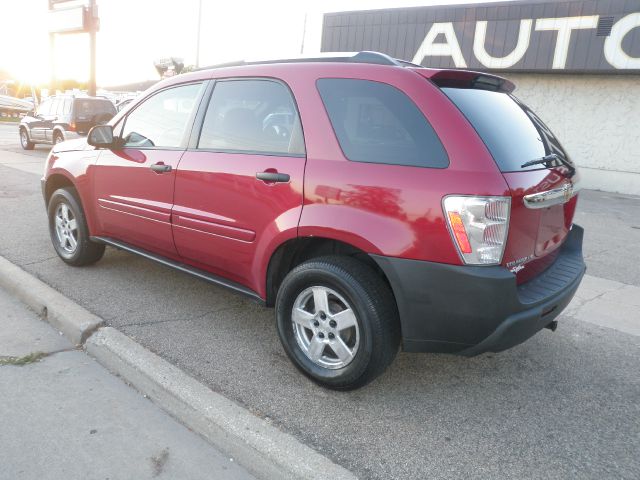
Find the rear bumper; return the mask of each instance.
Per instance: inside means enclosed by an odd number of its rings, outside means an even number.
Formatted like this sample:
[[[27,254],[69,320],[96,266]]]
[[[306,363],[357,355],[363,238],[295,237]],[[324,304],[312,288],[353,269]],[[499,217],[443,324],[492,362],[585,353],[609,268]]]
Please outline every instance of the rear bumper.
[[[459,266],[371,255],[389,278],[397,302],[401,321],[404,350],[412,352],[433,352],[454,353],[471,356],[489,351],[496,352],[505,350],[524,341],[552,322],[572,300],[586,269],[582,254],[583,228],[574,225],[554,263],[541,274],[523,285],[517,285],[515,275],[502,266],[489,267]]]

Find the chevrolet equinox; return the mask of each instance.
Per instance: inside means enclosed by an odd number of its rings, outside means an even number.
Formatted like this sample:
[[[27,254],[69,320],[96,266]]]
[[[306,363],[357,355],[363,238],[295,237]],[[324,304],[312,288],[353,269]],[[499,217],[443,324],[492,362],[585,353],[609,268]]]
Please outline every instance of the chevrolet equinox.
[[[277,331],[286,354],[300,371],[326,387],[345,390],[361,387],[383,372],[398,352],[440,352],[467,355],[502,351],[520,343],[546,327],[555,331],[557,317],[575,294],[585,270],[582,254],[583,229],[573,224],[580,174],[555,135],[532,110],[513,95],[514,84],[497,76],[470,71],[423,68],[373,51],[339,56],[246,63],[197,71],[161,81],[104,125],[93,127],[87,138],[63,142],[52,147],[42,184],[53,246],[64,262],[78,267],[100,260],[107,245],[132,252],[245,294],[274,309]]]

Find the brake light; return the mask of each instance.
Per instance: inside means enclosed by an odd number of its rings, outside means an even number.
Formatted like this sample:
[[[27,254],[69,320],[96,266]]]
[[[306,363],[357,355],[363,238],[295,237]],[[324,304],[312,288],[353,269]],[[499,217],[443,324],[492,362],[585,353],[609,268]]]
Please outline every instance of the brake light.
[[[69,126],[69,131],[73,131],[74,133],[76,130],[76,126],[75,122],[72,121]]]
[[[506,197],[446,196],[443,201],[443,206],[451,234],[457,249],[464,263],[478,265],[495,265],[501,263],[507,238],[511,199]]]

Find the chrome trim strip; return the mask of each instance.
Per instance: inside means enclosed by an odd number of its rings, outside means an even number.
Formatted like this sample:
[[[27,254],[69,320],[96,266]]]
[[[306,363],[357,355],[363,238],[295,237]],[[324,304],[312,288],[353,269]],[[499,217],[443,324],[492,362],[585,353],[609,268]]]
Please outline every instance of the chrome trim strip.
[[[556,205],[567,203],[572,198],[579,192],[580,188],[579,184],[566,183],[562,187],[538,193],[531,194],[523,196],[523,201],[525,206],[530,209],[541,209]]]

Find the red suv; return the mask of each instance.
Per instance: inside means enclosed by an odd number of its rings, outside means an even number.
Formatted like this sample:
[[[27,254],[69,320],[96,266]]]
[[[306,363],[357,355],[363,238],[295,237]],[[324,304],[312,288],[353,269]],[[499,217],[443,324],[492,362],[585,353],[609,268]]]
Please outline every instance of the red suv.
[[[106,125],[94,127],[87,138],[61,143],[51,150],[42,184],[54,249],[68,265],[87,265],[101,258],[106,244],[124,249],[247,295],[268,306],[275,306],[277,330],[287,355],[303,373],[325,386],[337,389],[358,388],[385,371],[400,347],[409,352],[441,352],[471,355],[513,347],[545,327],[555,330],[556,318],[574,296],[585,270],[582,254],[582,229],[572,223],[577,201],[578,173],[561,144],[539,117],[511,94],[515,86],[505,79],[474,71],[426,69],[372,51],[353,56],[238,64],[180,75],[154,86]]]

